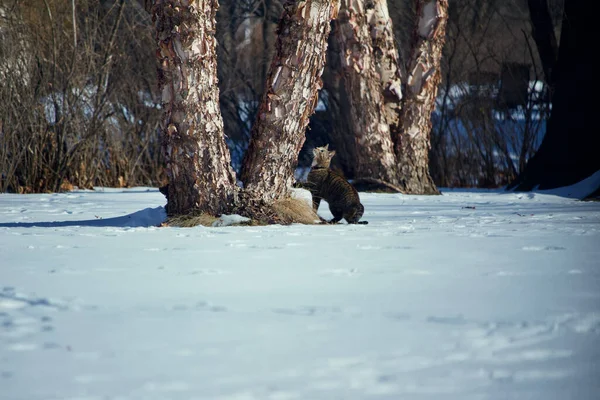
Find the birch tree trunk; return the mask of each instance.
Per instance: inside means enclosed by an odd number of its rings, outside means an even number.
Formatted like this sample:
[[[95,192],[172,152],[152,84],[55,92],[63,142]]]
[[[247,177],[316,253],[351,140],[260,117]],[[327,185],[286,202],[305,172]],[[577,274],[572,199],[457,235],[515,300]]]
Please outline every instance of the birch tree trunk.
[[[321,77],[326,59],[327,40],[330,30],[330,21],[338,15],[338,0],[285,0],[283,3],[284,11],[278,27],[278,36],[275,49],[275,54],[268,73],[265,92],[252,133],[250,144],[244,159],[242,174],[245,189],[267,201],[285,197],[293,183],[294,170],[297,165],[298,155],[305,140],[305,130],[318,100],[318,92],[322,86]]]
[[[380,77],[381,89],[385,107],[385,119],[390,129],[392,141],[394,141],[398,130],[401,126],[400,121],[400,113],[402,106],[402,83],[403,79],[400,67],[400,60],[398,50],[394,40],[393,25],[388,11],[387,0],[372,0],[373,7],[367,11],[367,15],[372,44],[375,58],[375,63],[376,69]]]
[[[407,193],[418,194],[440,194],[429,174],[428,159],[428,154],[430,147],[431,115],[434,110],[438,87],[441,80],[440,64],[445,37],[448,14],[448,0],[416,0],[416,9],[419,20],[413,35],[413,48],[407,69],[408,75],[400,119],[402,126],[396,141],[396,152],[398,159],[400,185]]]
[[[344,73],[345,85],[351,108],[350,118],[356,143],[356,150],[357,164],[355,171],[356,178],[372,178],[381,180],[391,183],[397,183],[396,162],[389,126],[386,122],[383,96],[381,89],[380,76],[376,68],[376,62],[367,21],[367,13],[364,0],[341,0],[340,13],[337,21],[335,34],[340,46],[340,53],[341,65]]]
[[[218,0],[154,0],[151,10],[158,46],[156,54],[160,65],[158,70],[159,86],[162,92],[162,103],[164,114],[162,126],[162,147],[166,160],[166,167],[168,179],[167,206],[167,215],[179,215],[195,210],[217,215],[227,212],[233,205],[236,195],[235,174],[231,168],[229,151],[224,140],[223,124],[219,106],[219,90],[217,84],[215,26],[215,16],[218,6]]]

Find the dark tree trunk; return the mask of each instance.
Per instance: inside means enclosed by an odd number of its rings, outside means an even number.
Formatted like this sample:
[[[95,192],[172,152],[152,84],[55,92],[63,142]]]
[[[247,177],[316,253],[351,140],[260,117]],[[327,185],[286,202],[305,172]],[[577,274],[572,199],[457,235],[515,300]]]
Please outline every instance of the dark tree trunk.
[[[328,135],[330,147],[335,149],[336,154],[332,162],[333,168],[339,168],[347,178],[355,178],[356,158],[356,146],[351,123],[348,117],[350,114],[350,106],[346,92],[341,65],[340,50],[340,46],[334,34],[329,36],[328,44],[327,62],[325,66],[323,80],[324,86],[323,90],[327,92],[327,111],[329,119],[331,122],[331,129]],[[327,144],[327,142],[317,144],[319,146]]]
[[[555,86],[552,76],[552,72],[555,66],[558,54],[558,46],[553,24],[548,5],[547,0],[528,0],[528,4],[532,28],[532,35],[537,47],[545,77],[545,81],[551,89]]]
[[[598,150],[593,118],[595,115],[594,102],[587,98],[587,90],[595,75],[593,68],[594,51],[590,50],[593,45],[588,29],[595,22],[588,5],[581,1],[565,1],[558,59],[552,75],[555,83],[551,117],[548,122],[546,134],[538,151],[528,162],[524,172],[508,187],[520,191],[528,191],[537,187],[541,189],[550,189],[574,184],[600,170],[600,157]]]
[[[151,8],[158,47],[156,53],[160,65],[158,72],[164,114],[162,126],[162,147],[166,158],[168,182],[167,195],[167,214],[172,215],[186,214],[193,210],[217,215],[230,211],[234,204],[237,191],[234,173],[230,165],[230,155],[224,139],[223,124],[219,106],[219,90],[217,84],[215,26],[215,16],[218,6],[218,0],[155,0]]]
[[[278,27],[278,36],[273,60],[268,75],[265,94],[253,129],[250,144],[245,156],[242,172],[242,180],[246,189],[267,201],[285,197],[292,186],[299,153],[305,140],[305,131],[318,99],[318,92],[322,85],[321,78],[326,58],[327,40],[330,30],[330,21],[337,16],[338,2],[330,0],[309,0],[305,1],[285,0],[284,11]]]

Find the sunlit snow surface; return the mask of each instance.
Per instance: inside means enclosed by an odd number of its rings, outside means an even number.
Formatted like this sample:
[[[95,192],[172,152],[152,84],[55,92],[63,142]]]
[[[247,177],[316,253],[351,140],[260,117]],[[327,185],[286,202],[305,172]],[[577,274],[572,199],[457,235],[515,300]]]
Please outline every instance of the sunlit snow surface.
[[[600,387],[600,203],[578,201],[549,194],[490,191],[446,190],[438,197],[361,193],[368,225],[163,228],[154,227],[163,220],[165,198],[155,189],[138,188],[126,190],[102,189],[61,194],[0,195],[0,400],[134,399],[325,400],[400,399],[598,399]],[[326,203],[321,204],[320,215],[330,218]]]

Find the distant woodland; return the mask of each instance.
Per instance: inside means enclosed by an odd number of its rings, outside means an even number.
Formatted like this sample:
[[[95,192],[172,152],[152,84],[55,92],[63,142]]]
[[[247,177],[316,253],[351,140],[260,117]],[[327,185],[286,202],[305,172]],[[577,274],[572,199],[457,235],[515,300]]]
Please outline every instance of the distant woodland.
[[[139,185],[162,186],[168,183],[161,143],[161,120],[163,113],[157,71],[155,26],[145,1],[99,0],[0,0],[0,191],[21,193],[57,191],[98,186],[126,187]],[[431,118],[429,172],[436,187],[501,187],[515,180],[542,142],[552,107],[552,92],[535,31],[531,11],[533,0],[450,0],[441,65],[441,77]],[[275,51],[284,4],[277,0],[221,0],[216,15],[217,69],[220,111],[233,170],[239,174],[266,87],[269,70]],[[332,164],[349,179],[360,178],[352,148],[345,142],[353,128],[338,56],[339,43],[329,36],[321,88],[297,161],[296,178],[301,179],[310,165],[313,148],[327,144],[341,151]],[[417,21],[414,0],[387,0],[395,44],[398,50],[400,74],[405,75]],[[555,47],[560,40],[564,5],[562,0],[543,1],[554,37]]]

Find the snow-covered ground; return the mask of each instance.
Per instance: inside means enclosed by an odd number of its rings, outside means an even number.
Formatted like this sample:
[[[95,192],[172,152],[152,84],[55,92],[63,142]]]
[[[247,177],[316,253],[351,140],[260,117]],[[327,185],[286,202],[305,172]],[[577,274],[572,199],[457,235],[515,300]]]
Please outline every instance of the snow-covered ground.
[[[432,197],[361,193],[369,225],[163,228],[154,227],[164,219],[164,198],[156,189],[80,191],[66,194],[0,195],[0,400],[132,399],[327,400],[400,399],[599,399],[600,385],[600,203],[578,201],[549,194],[445,189],[443,196]],[[330,218],[326,205],[322,203],[320,214]]]

